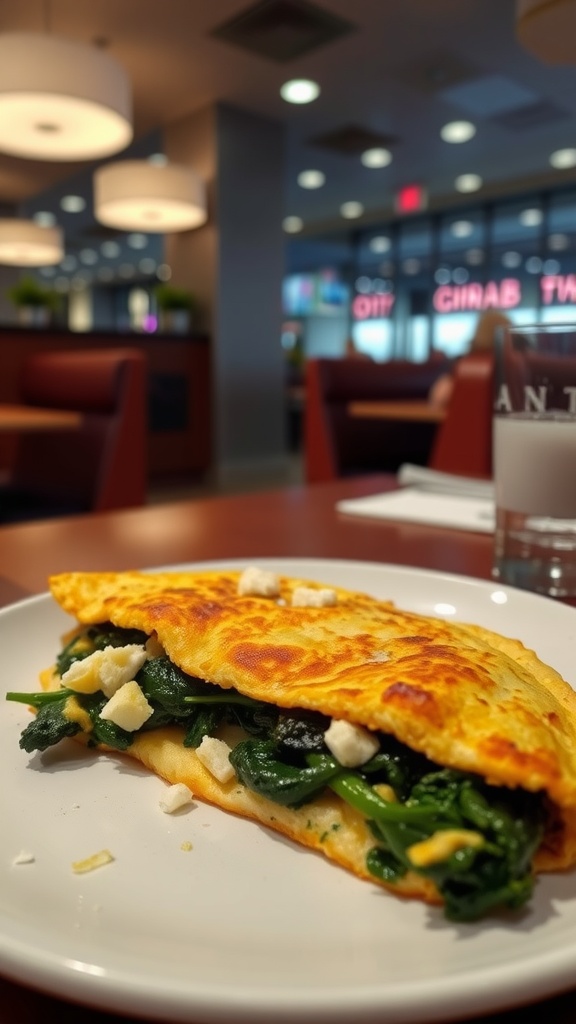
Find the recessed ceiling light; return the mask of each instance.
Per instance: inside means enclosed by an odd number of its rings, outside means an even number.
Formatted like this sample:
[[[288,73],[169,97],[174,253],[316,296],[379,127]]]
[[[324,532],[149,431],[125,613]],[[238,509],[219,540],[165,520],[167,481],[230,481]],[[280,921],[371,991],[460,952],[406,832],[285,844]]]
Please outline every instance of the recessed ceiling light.
[[[164,263],[159,265],[156,271],[156,275],[159,280],[166,281],[170,280],[172,276],[172,272],[171,268],[169,264]]]
[[[556,251],[560,251],[569,247],[569,239],[567,235],[563,233],[553,233],[548,237],[547,244],[550,249]]]
[[[141,249],[146,248],[148,241],[147,235],[143,233],[135,232],[129,234],[126,239],[128,246],[134,249]]]
[[[374,236],[369,243],[369,247],[372,252],[381,254],[389,251],[391,247],[391,241],[389,237],[385,236]]]
[[[306,79],[294,79],[286,82],[281,86],[280,93],[281,97],[287,102],[295,104],[306,104],[315,100],[320,95],[320,87],[316,82]]]
[[[455,267],[452,273],[452,279],[455,284],[460,285],[467,283],[469,279],[469,271],[464,267]]]
[[[440,267],[435,271],[434,278],[435,282],[439,285],[446,285],[450,282],[451,278],[451,274],[450,270],[446,267]]]
[[[39,211],[34,213],[32,218],[34,222],[42,226],[55,226],[56,220],[54,213],[47,211]]]
[[[81,250],[79,256],[81,262],[86,265],[92,265],[96,264],[98,260],[98,256],[95,250],[88,248]]]
[[[469,140],[475,135],[476,131],[475,125],[471,122],[467,121],[455,121],[445,124],[441,129],[440,134],[443,141],[450,143],[463,143]]]
[[[65,211],[65,212],[74,213],[80,212],[84,210],[86,206],[86,202],[84,198],[80,196],[71,194],[62,197],[60,204],[61,209]]]
[[[484,251],[480,248],[471,248],[466,252],[465,257],[467,262],[471,265],[479,265],[483,263],[485,256]]]
[[[138,262],[138,268],[142,274],[153,274],[156,269],[156,261],[149,257],[145,257]]]
[[[288,233],[297,233],[303,229],[303,220],[297,216],[289,216],[283,219],[282,226],[284,231]]]
[[[392,160],[392,155],[389,150],[381,147],[375,147],[364,151],[361,155],[361,161],[364,166],[368,168],[382,168],[388,166]]]
[[[421,268],[421,262],[417,259],[412,257],[405,260],[402,265],[402,269],[405,274],[410,275],[414,275],[419,273]]]
[[[561,268],[560,263],[555,259],[548,259],[544,261],[542,269],[545,275],[555,275],[559,273]]]
[[[355,219],[362,216],[364,209],[363,204],[357,201],[348,201],[341,205],[340,212],[343,217],[347,219]]]
[[[306,189],[314,189],[322,187],[325,182],[325,175],[322,171],[310,169],[303,171],[298,174],[297,181],[299,186]]]
[[[534,256],[530,256],[526,261],[525,267],[527,272],[531,274],[540,274],[542,270],[542,261],[540,257]]]
[[[565,148],[553,152],[550,157],[550,164],[557,169],[566,169],[576,166],[576,149],[572,148]]]
[[[61,269],[65,271],[72,271],[76,269],[77,265],[77,260],[75,256],[71,255],[66,255],[60,264]]]
[[[538,226],[542,223],[543,217],[542,209],[534,208],[527,208],[519,213],[519,220],[522,225],[526,227],[534,227]]]
[[[109,240],[102,243],[100,250],[103,256],[107,258],[116,258],[120,254],[121,248],[118,242],[113,240]]]
[[[455,181],[455,186],[456,190],[462,193],[469,193],[477,191],[481,188],[483,183],[482,179],[478,174],[472,173],[465,173],[457,177]]]
[[[450,229],[452,236],[459,238],[465,238],[470,236],[474,230],[474,226],[472,222],[465,220],[459,220],[452,223]]]
[[[502,256],[502,264],[509,269],[517,268],[522,263],[522,257],[520,253],[513,250],[505,252]]]

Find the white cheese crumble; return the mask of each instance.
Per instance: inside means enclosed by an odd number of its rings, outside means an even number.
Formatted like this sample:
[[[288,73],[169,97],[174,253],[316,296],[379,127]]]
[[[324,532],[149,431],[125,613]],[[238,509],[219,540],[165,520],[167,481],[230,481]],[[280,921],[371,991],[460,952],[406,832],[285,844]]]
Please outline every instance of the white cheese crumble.
[[[35,862],[35,855],[31,852],[26,850],[22,850],[12,859],[12,865],[16,866],[33,863]]]
[[[137,731],[153,713],[153,709],[136,681],[132,680],[126,683],[117,690],[103,708],[99,716],[103,720],[110,721],[126,731],[131,732]]]
[[[193,795],[189,787],[182,783],[178,783],[169,786],[159,801],[159,806],[164,813],[171,814],[192,802]]]
[[[130,644],[120,647],[109,646],[101,650],[95,651],[84,659],[74,662],[62,676],[62,684],[76,692],[85,693],[92,693],[102,690],[106,696],[111,697],[121,686],[133,679],[148,657],[144,645]]]
[[[335,590],[328,588],[311,588],[304,586],[300,586],[295,588],[292,594],[292,605],[295,607],[324,607],[335,606],[337,603],[337,595]]]
[[[238,595],[243,596],[252,595],[256,596],[273,597],[278,597],[280,593],[280,583],[277,574],[267,570],[252,566],[244,570],[240,576],[238,583]]]
[[[214,737],[204,736],[203,740],[196,750],[197,756],[206,769],[219,781],[223,783],[230,781],[235,775],[234,769],[229,760],[229,756],[231,749],[226,742]]]
[[[342,766],[351,768],[360,766],[376,754],[379,748],[379,742],[376,736],[364,727],[353,724],[346,721],[333,719],[329,727],[324,734],[324,741],[335,758]]]

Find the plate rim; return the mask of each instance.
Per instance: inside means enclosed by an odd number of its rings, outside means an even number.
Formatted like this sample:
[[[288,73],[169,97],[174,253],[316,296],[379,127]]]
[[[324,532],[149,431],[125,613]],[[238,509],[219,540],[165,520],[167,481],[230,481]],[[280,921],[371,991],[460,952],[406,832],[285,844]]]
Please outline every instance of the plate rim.
[[[268,1019],[272,1013],[277,1023],[301,1020],[303,1011],[317,1024],[343,1024],[353,1010],[359,1024],[388,1021],[398,1022],[452,1020],[473,1014],[495,1012],[554,995],[573,987],[573,948],[532,954],[539,969],[526,978],[521,963],[492,965],[479,970],[467,970],[449,979],[450,997],[447,1002],[445,977],[416,981],[407,1000],[405,981],[395,986],[364,985],[359,999],[359,990],[337,990],[336,1002],[327,1000],[324,990],[292,994],[290,1006],[279,1003],[286,995],[285,989],[252,990],[250,999],[234,990],[221,992],[219,1005],[213,1005],[213,985],[202,995],[197,986],[192,999],[186,985],[170,981],[170,993],[146,991],[145,1002],[134,1005],[133,983],[125,970],[116,978],[107,978],[108,984],[81,972],[74,975],[50,962],[50,954],[44,951],[44,961],[36,964],[36,979],[30,979],[30,963],[14,962],[6,945],[0,912],[0,969],[4,975],[27,987],[38,988],[58,998],[77,1000],[87,1005],[153,1019],[160,1014],[165,1021],[203,1020],[210,1024],[241,1024]],[[516,601],[560,615],[576,616],[576,609],[541,595],[501,585],[497,582],[439,570],[356,559],[274,555],[254,558],[230,558],[178,563],[147,568],[144,572],[193,571],[222,567],[235,568],[248,565],[329,565],[334,568],[375,571],[379,575],[390,573],[406,580],[423,577],[486,593],[495,589],[504,591]],[[7,614],[26,614],[28,608],[51,606],[51,594],[47,591],[17,601],[0,609],[0,628]],[[60,982],[71,978],[71,985],[63,989]],[[474,981],[474,996],[469,989],[471,977]],[[546,967],[545,978],[541,976],[543,963]],[[27,946],[23,944],[22,955],[24,959]]]

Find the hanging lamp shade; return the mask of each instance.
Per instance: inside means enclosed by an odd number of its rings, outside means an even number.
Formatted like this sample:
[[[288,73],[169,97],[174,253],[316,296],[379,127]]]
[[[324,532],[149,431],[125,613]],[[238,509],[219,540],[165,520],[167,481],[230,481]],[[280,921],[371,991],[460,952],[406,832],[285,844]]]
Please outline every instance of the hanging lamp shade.
[[[162,233],[182,231],[197,227],[207,221],[207,207],[204,183],[189,167],[173,164],[158,165],[147,161],[121,161],[100,167],[94,174],[94,212],[97,220],[108,226],[120,229]]]
[[[568,64],[576,64],[576,0],[516,0],[516,16],[517,36],[522,45],[530,52],[544,62],[551,65]]]
[[[59,263],[64,255],[64,249],[62,231],[58,226],[42,226],[31,220],[15,219],[0,219],[0,263],[16,266],[41,267]]]
[[[53,161],[80,160],[109,156],[126,147],[132,139],[132,104],[130,83],[122,67],[109,55],[95,47],[44,34],[0,32],[0,151],[20,157]]]

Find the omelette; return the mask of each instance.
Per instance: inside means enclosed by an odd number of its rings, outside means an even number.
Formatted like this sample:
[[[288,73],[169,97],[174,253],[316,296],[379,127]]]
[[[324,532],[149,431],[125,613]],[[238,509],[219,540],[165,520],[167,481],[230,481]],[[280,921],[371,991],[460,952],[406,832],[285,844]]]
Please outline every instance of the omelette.
[[[449,920],[473,921],[488,913],[515,910],[529,900],[538,872],[568,869],[576,860],[576,695],[567,682],[520,642],[477,626],[413,614],[369,595],[248,566],[244,571],[66,573],[50,578],[50,590],[57,603],[77,621],[52,667],[43,672],[40,693],[8,693],[8,699],[26,702],[35,713],[19,740],[24,751],[42,750],[70,736],[102,751],[131,756],[172,785],[185,784],[195,797],[257,822],[325,855],[336,864],[399,895],[442,906]]]

